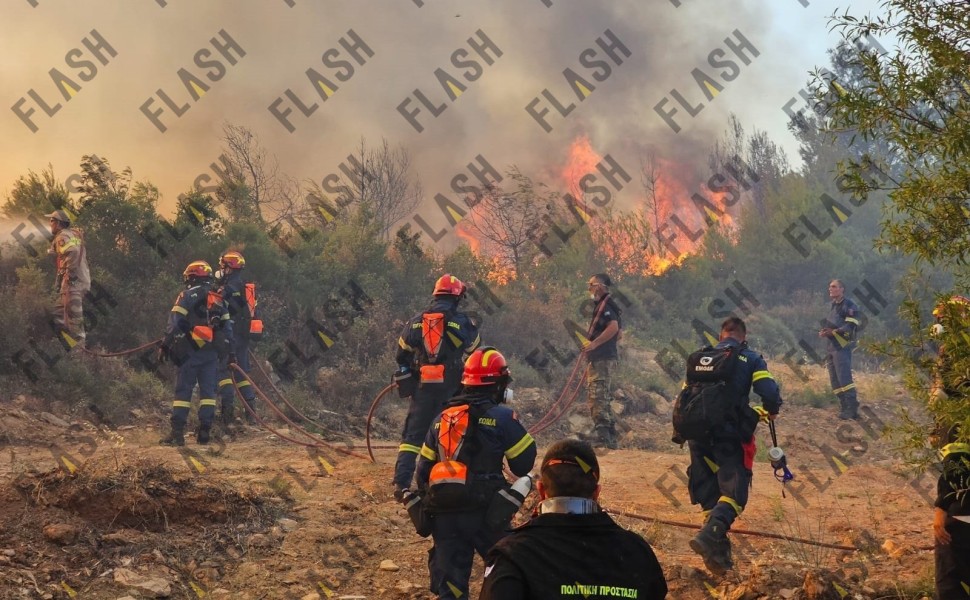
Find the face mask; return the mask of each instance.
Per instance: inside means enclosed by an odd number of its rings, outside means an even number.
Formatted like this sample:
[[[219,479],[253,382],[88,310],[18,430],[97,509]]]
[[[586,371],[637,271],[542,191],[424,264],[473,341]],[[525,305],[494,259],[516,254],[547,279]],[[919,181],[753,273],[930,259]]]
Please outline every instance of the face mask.
[[[939,337],[944,333],[944,328],[942,324],[938,323],[932,325],[930,329],[930,333],[931,337]]]
[[[214,277],[216,281],[220,281],[223,279],[224,273],[222,270],[218,270],[214,272]]]
[[[504,392],[504,402],[507,403],[511,403],[514,397],[514,394],[512,389],[508,388],[506,388]]]
[[[589,295],[591,300],[597,300],[597,297],[595,293],[593,292],[592,291]]]

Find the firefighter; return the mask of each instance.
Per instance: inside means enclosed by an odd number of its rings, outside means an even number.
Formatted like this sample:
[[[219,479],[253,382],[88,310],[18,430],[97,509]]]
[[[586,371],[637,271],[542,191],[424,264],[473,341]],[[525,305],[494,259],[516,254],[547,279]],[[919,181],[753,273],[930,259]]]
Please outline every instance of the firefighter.
[[[170,359],[177,365],[178,371],[171,420],[171,433],[158,442],[163,445],[183,446],[185,429],[191,405],[191,398],[195,384],[199,385],[200,403],[198,413],[199,424],[196,433],[196,443],[203,445],[208,443],[216,408],[217,373],[219,360],[215,342],[216,331],[221,331],[231,348],[233,333],[229,312],[220,297],[213,289],[213,272],[209,264],[203,261],[194,261],[187,266],[182,275],[186,289],[179,294],[171,311],[164,337],[158,352],[160,362]],[[236,357],[230,352],[229,363],[236,363]]]
[[[480,343],[477,327],[469,317],[457,309],[465,294],[465,285],[457,278],[447,273],[439,278],[434,285],[432,302],[428,309],[419,313],[407,322],[399,339],[396,360],[398,368],[393,377],[401,397],[411,399],[404,427],[393,479],[395,499],[401,501],[403,490],[410,488],[420,446],[436,414],[440,412],[447,401],[459,391],[464,356],[477,348]]]
[[[588,443],[565,439],[550,447],[542,460],[538,488],[540,502],[531,521],[497,543],[488,554],[484,583],[479,600],[543,600],[568,595],[576,598],[606,596],[660,600],[666,597],[667,587],[662,569],[649,544],[639,535],[620,527],[597,503],[601,488],[599,466],[595,452]]]
[[[935,426],[930,438],[931,444],[936,447],[955,441],[955,429],[951,424],[955,419],[952,410],[960,406],[970,389],[970,383],[965,370],[961,370],[954,363],[967,358],[970,345],[970,334],[967,329],[970,318],[970,298],[958,295],[954,295],[938,303],[932,312],[935,322],[930,331],[931,337],[935,339],[939,345],[937,358],[934,370],[934,379],[930,397],[930,405],[936,416]]]
[[[616,419],[611,406],[612,396],[612,378],[617,368],[618,356],[617,343],[620,339],[621,331],[620,309],[610,295],[611,280],[607,274],[598,274],[591,277],[588,283],[590,297],[594,302],[593,316],[588,329],[589,341],[582,351],[589,362],[586,376],[588,392],[588,403],[594,426],[593,433],[593,442],[611,449],[618,448],[619,437],[616,428]]]
[[[512,473],[520,477],[527,475],[533,467],[537,452],[534,440],[518,420],[512,409],[503,405],[512,392],[508,388],[511,376],[504,356],[494,348],[486,347],[474,351],[465,363],[461,382],[463,389],[434,420],[421,446],[416,475],[419,493],[433,519],[432,532],[434,546],[429,552],[431,591],[443,599],[467,598],[468,584],[475,551],[482,557],[504,534],[504,526],[492,527],[485,522],[490,503],[504,501],[498,492],[509,488],[502,470],[504,457]]]
[[[844,295],[845,289],[841,280],[835,279],[830,282],[828,289],[831,300],[829,316],[823,321],[823,327],[818,333],[819,337],[826,339],[827,354],[826,363],[832,388],[840,402],[839,420],[859,419],[856,386],[852,377],[852,353],[857,344],[856,337],[861,324],[861,313],[857,305]]]
[[[935,540],[935,574],[937,599],[942,600],[954,600],[970,597],[970,496],[967,492],[970,487],[970,444],[951,442],[942,448],[940,455],[942,459],[942,472],[938,480],[937,495],[934,505],[933,531]]]
[[[227,306],[232,323],[233,337],[231,352],[236,358],[236,364],[248,374],[251,369],[249,354],[249,347],[252,325],[256,317],[256,305],[255,288],[253,284],[247,284],[241,276],[246,263],[242,253],[235,251],[228,251],[219,258],[220,271],[216,275],[220,295]],[[234,422],[234,395],[233,376],[235,376],[240,394],[248,405],[255,410],[256,404],[256,395],[251,383],[236,372],[230,374],[227,355],[220,359],[219,380],[218,384],[221,400],[220,421],[224,429],[229,433]],[[254,416],[246,411],[246,420],[251,425],[255,424]]]
[[[692,504],[700,504],[706,515],[706,520],[702,529],[690,542],[690,547],[702,557],[708,569],[715,575],[722,575],[733,567],[731,556],[731,546],[726,534],[734,520],[740,515],[746,504],[752,479],[752,468],[756,447],[754,432],[760,420],[774,420],[782,404],[779,388],[769,371],[763,357],[746,346],[746,325],[739,317],[729,317],[722,324],[717,348],[740,347],[733,375],[727,379],[725,393],[732,405],[723,424],[713,429],[708,439],[688,440],[691,462],[688,471],[688,490]],[[748,397],[752,388],[761,398],[762,406],[756,409],[748,406]]]
[[[53,310],[53,319],[55,327],[71,349],[78,344],[84,348],[86,338],[83,315],[83,295],[90,290],[91,282],[84,241],[79,229],[72,227],[70,218],[64,210],[56,210],[48,215],[53,239],[48,253],[54,256],[56,260],[58,286],[57,284],[58,298]]]

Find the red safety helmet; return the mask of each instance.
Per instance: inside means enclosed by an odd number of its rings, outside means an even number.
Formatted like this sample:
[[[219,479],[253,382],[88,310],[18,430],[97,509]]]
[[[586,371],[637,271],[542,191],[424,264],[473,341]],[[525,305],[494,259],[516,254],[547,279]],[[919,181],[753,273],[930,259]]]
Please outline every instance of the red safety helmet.
[[[246,263],[245,259],[241,253],[237,251],[230,251],[223,254],[219,260],[221,269],[240,269],[244,268]]]
[[[437,280],[434,287],[433,296],[445,295],[460,296],[465,292],[465,285],[456,277],[449,274],[445,274]]]
[[[204,261],[194,261],[185,268],[183,275],[184,281],[188,282],[192,280],[200,280],[211,279],[213,276],[213,271],[210,265]]]
[[[475,350],[465,362],[463,376],[461,383],[467,386],[480,386],[498,384],[507,384],[511,378],[506,359],[499,351],[492,347],[486,347]]]
[[[932,315],[939,320],[943,318],[950,311],[954,311],[962,317],[967,317],[970,312],[970,298],[959,295],[954,295],[946,300],[939,302],[933,310]]]

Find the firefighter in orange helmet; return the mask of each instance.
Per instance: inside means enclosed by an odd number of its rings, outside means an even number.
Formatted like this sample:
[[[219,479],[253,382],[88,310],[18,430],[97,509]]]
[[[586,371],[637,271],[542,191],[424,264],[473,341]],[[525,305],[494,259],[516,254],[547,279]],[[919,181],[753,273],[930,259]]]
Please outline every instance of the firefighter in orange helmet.
[[[475,551],[482,557],[505,533],[512,513],[504,513],[500,507],[508,500],[510,487],[502,471],[504,458],[514,476],[524,477],[533,467],[537,453],[535,441],[518,420],[514,411],[504,404],[511,395],[511,375],[504,356],[495,348],[485,347],[473,352],[464,364],[461,394],[453,398],[434,420],[421,448],[416,477],[425,508],[432,516],[432,533],[434,545],[429,554],[431,590],[443,599],[465,599],[468,594],[468,584]],[[496,520],[495,513],[505,516]]]
[[[411,486],[416,461],[420,447],[434,416],[441,411],[447,401],[459,391],[464,357],[479,347],[480,341],[477,327],[469,316],[458,310],[465,293],[465,285],[455,276],[446,273],[435,282],[431,306],[410,319],[399,337],[396,359],[398,367],[393,377],[402,398],[410,397],[410,405],[403,432],[393,479],[395,497],[400,501],[402,492]]]
[[[247,263],[239,251],[228,251],[219,258],[220,271],[216,275],[220,295],[227,306],[233,326],[233,341],[228,353],[235,358],[235,363],[246,373],[250,373],[249,345],[253,338],[262,334],[261,320],[258,319],[254,284],[245,282],[241,274]],[[235,377],[240,394],[248,405],[255,410],[256,404],[256,395],[250,382],[236,372],[230,373],[228,356],[220,360],[218,385],[221,402],[220,420],[223,428],[229,433],[235,420],[233,375]],[[248,412],[244,413],[249,424],[255,424],[254,416]],[[254,333],[254,323],[259,323],[258,333]]]
[[[220,331],[224,333],[226,341],[231,344],[233,333],[229,313],[221,299],[213,290],[213,272],[209,264],[203,261],[194,261],[187,266],[183,273],[185,288],[178,296],[170,313],[168,324],[159,351],[159,361],[170,359],[178,366],[170,434],[158,442],[163,445],[184,446],[184,433],[191,406],[191,399],[194,387],[199,385],[200,403],[198,413],[199,423],[196,432],[196,442],[203,445],[208,443],[216,407],[216,383],[218,360],[215,335]]]

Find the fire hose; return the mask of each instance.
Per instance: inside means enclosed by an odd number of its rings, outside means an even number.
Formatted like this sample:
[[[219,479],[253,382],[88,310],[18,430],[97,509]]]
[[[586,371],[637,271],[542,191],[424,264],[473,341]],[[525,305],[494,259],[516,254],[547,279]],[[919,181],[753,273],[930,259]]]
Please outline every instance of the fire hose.
[[[854,546],[841,545],[793,537],[780,534],[741,529],[731,528],[728,533],[735,534],[762,537],[787,541],[796,543],[840,550],[855,551],[860,549]],[[626,511],[608,509],[604,508],[608,513],[660,524],[683,528],[698,530],[702,529],[702,525],[679,522],[652,517]]]
[[[354,452],[345,448],[328,443],[309,432],[293,421],[256,385],[242,368],[235,364],[229,364],[230,373],[237,396],[247,411],[257,422],[261,427],[286,441],[306,447],[323,447],[360,459],[367,460],[368,457]],[[265,403],[281,418],[296,431],[312,441],[306,442],[287,436],[269,426],[244,399],[239,392],[236,376],[233,371],[240,374],[250,385]]]
[[[159,338],[152,341],[132,349],[125,350],[117,352],[103,353],[95,352],[82,346],[80,349],[87,354],[98,357],[117,357],[135,353],[153,346],[157,346],[165,338]]]
[[[575,362],[572,370],[560,394],[550,407],[545,415],[529,428],[530,434],[538,434],[552,426],[569,411],[578,396],[586,376],[584,372],[577,380],[577,376],[580,372],[580,367],[586,362],[581,354]]]
[[[253,352],[250,349],[249,355],[252,362],[258,369],[278,398],[288,408],[300,418],[312,425],[322,430],[327,430],[328,428],[308,417],[289,401],[285,397],[273,381]]]
[[[377,463],[372,450],[371,437],[372,420],[380,403],[388,392],[397,387],[397,383],[391,383],[382,389],[377,395],[372,402],[367,415],[365,429],[365,441],[369,456],[372,462]]]

